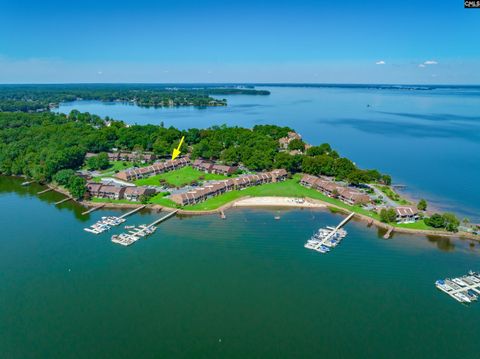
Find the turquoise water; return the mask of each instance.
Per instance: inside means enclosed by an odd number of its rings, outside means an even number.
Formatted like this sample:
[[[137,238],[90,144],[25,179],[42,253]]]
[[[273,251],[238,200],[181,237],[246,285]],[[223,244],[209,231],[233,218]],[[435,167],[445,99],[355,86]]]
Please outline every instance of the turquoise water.
[[[338,223],[343,217],[324,210],[229,210],[225,221],[216,216],[176,217],[161,224],[155,234],[126,248],[110,243],[109,234],[97,236],[84,232],[83,228],[106,214],[119,214],[121,211],[100,211],[81,217],[82,208],[72,203],[53,206],[63,196],[53,193],[36,196],[39,186],[21,187],[18,180],[0,177],[0,282],[0,350],[3,358],[130,358],[134,357],[163,358],[389,358],[421,357],[440,358],[478,357],[480,303],[464,307],[434,288],[435,279],[463,274],[470,269],[479,269],[479,244],[471,249],[469,242],[398,235],[389,240],[383,240],[377,230],[357,221],[347,224],[348,238],[329,255],[321,255],[302,247],[304,242],[317,227]],[[163,214],[145,212],[128,219],[128,224],[148,223]]]
[[[480,222],[480,193],[478,186],[480,155],[480,87],[458,87],[427,90],[350,88],[344,87],[317,88],[289,87],[258,87],[270,90],[271,96],[227,96],[229,106],[203,109],[189,108],[146,109],[131,105],[88,102],[77,102],[61,105],[58,111],[67,112],[76,109],[124,120],[130,123],[164,123],[182,128],[206,127],[223,123],[250,127],[256,124],[270,123],[291,126],[303,135],[306,140],[313,144],[328,142],[342,154],[354,160],[359,166],[378,169],[393,176],[395,182],[408,185],[407,194],[415,199],[425,197],[436,207],[454,212]]]

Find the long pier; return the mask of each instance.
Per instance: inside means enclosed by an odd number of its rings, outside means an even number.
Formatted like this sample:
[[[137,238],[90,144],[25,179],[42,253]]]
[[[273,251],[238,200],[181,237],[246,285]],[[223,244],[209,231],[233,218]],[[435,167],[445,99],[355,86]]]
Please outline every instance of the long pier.
[[[102,204],[98,206],[96,206],[91,208],[86,211],[82,212],[82,215],[85,215],[95,211],[104,207],[105,205],[106,204]]]
[[[127,232],[129,233],[124,233],[117,235],[112,236],[112,242],[120,244],[124,246],[128,246],[136,242],[140,238],[153,233],[157,229],[154,226],[162,222],[175,215],[179,210],[175,210],[156,220],[150,224],[146,226],[142,226],[138,229]]]
[[[329,239],[337,233],[339,229],[343,227],[354,215],[356,213],[352,212],[343,220],[341,221],[339,225],[338,225],[334,228],[331,231],[324,239],[314,246],[314,249],[316,249],[320,248],[320,246],[324,245]]]
[[[52,191],[54,190],[51,188],[47,188],[47,189],[37,192],[37,196],[38,195]]]
[[[124,214],[119,217],[118,218],[122,219],[131,215],[145,208],[146,206],[147,205],[143,205],[143,206],[136,208]]]
[[[59,205],[60,204],[68,201],[73,199],[72,197],[68,197],[66,198],[65,198],[55,203],[55,205]]]

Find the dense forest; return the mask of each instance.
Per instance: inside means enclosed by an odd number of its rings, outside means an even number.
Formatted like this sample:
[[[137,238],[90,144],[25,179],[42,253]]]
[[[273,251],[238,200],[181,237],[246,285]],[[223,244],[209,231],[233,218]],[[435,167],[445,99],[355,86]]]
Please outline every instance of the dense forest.
[[[9,112],[34,112],[47,111],[62,102],[68,102],[81,99],[86,100],[95,100],[109,102],[115,101],[135,103],[139,106],[146,107],[183,106],[225,106],[227,103],[225,99],[218,99],[210,96],[232,95],[236,94],[259,95],[269,95],[268,91],[237,87],[214,87],[210,86],[200,87],[187,86],[177,87],[162,85],[154,85],[144,84],[140,85],[120,84],[91,84],[77,85],[0,85],[0,111]]]
[[[47,112],[41,113],[0,112],[0,173],[8,175],[25,175],[41,181],[50,181],[57,172],[66,169],[76,169],[83,165],[86,152],[104,152],[116,148],[123,150],[152,151],[160,157],[168,158],[181,137],[185,136],[182,153],[191,152],[192,158],[200,157],[213,160],[218,160],[228,164],[239,164],[256,171],[284,168],[293,173],[302,172],[318,175],[327,175],[356,184],[367,182],[377,182],[390,183],[390,177],[381,174],[376,170],[361,170],[351,160],[342,157],[327,144],[311,147],[299,154],[292,154],[279,148],[279,139],[287,135],[291,128],[271,125],[258,125],[250,129],[237,127],[217,126],[206,129],[194,129],[182,130],[153,125],[135,125],[129,126],[122,122],[109,119],[102,119],[95,115],[73,111],[68,115]]]

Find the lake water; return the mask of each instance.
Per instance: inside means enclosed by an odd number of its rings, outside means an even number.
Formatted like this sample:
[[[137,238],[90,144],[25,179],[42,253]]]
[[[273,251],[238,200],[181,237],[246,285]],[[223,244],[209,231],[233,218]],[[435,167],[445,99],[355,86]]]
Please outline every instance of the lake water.
[[[303,248],[304,242],[317,227],[338,223],[343,217],[324,210],[229,210],[225,221],[216,216],[176,217],[161,224],[155,234],[127,248],[109,242],[111,233],[97,236],[84,232],[83,228],[106,214],[117,214],[121,211],[100,211],[81,217],[82,208],[71,202],[56,207],[53,203],[63,197],[55,192],[37,196],[40,186],[21,187],[18,179],[0,177],[0,281],[0,350],[2,358],[133,358],[379,358],[476,358],[480,347],[480,303],[463,306],[435,288],[434,281],[439,278],[463,274],[470,269],[479,269],[479,244],[471,249],[469,242],[458,240],[439,240],[399,235],[389,240],[382,239],[377,230],[356,222],[347,224],[348,238],[330,254],[322,255]],[[127,224],[149,223],[162,214],[145,212],[129,218]]]
[[[478,188],[480,173],[480,87],[467,87],[439,88],[430,90],[353,88],[343,87],[316,88],[292,87],[258,87],[272,91],[270,96],[250,96],[240,95],[226,96],[229,106],[202,109],[185,107],[177,108],[149,109],[120,103],[77,102],[62,104],[58,110],[66,113],[76,109],[139,124],[149,123],[170,125],[185,129],[193,127],[201,128],[221,124],[251,127],[257,124],[274,124],[290,126],[302,134],[305,140],[313,145],[328,142],[344,156],[349,157],[363,168],[375,168],[392,175],[396,183],[409,185],[406,194],[416,199],[424,197],[437,208],[454,212],[480,222],[480,192]]]

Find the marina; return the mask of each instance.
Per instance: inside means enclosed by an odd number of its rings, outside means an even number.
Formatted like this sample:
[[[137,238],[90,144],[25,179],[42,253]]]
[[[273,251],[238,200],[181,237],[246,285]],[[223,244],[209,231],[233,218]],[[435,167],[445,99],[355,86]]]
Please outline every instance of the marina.
[[[447,278],[443,280],[437,280],[435,283],[436,287],[450,296],[457,301],[461,303],[470,303],[477,300],[480,293],[480,273],[469,271],[468,275],[451,279]]]
[[[98,221],[94,224],[89,227],[84,228],[85,231],[95,234],[99,234],[109,230],[113,227],[121,224],[125,222],[127,217],[137,212],[146,207],[145,205],[134,209],[118,217],[114,216],[104,216]]]
[[[346,237],[347,233],[342,227],[354,216],[354,213],[352,212],[336,227],[327,226],[318,230],[307,242],[304,246],[305,248],[314,250],[320,253],[324,254],[330,252],[331,249],[335,247],[340,243],[342,239]]]
[[[111,240],[113,242],[125,246],[129,246],[137,241],[141,238],[145,237],[155,232],[157,228],[156,225],[162,222],[176,214],[178,210],[175,210],[160,218],[148,225],[130,226],[125,226],[125,229],[130,229],[128,232],[117,235],[112,235]]]

